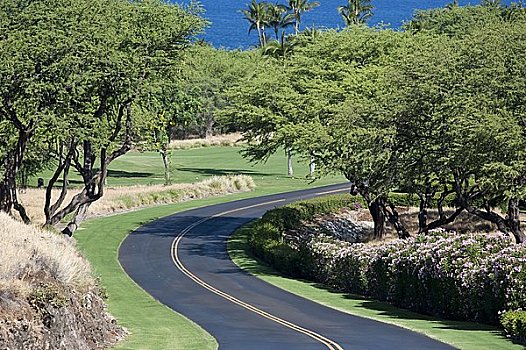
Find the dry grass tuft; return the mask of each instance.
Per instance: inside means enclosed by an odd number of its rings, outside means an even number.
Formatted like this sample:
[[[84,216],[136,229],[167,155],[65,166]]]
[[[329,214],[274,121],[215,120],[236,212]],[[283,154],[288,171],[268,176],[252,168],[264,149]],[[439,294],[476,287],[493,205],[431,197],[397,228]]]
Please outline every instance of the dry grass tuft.
[[[215,195],[249,191],[255,189],[255,184],[253,180],[250,176],[240,175],[231,176],[213,177],[197,183],[191,184],[176,184],[168,186],[160,185],[118,187],[105,189],[105,195],[90,207],[89,214],[91,216],[105,215],[153,205],[174,203],[195,198],[203,198]],[[19,197],[27,210],[34,223],[44,223],[43,205],[45,200],[45,190],[41,189],[29,189],[24,193],[20,193]],[[76,191],[72,190],[67,197],[65,203],[69,201]],[[59,190],[53,192],[53,198],[58,198]]]
[[[204,147],[217,146],[228,146],[230,147],[239,145],[239,143],[242,138],[241,133],[231,133],[233,134],[218,135],[212,136],[208,138],[204,139],[195,139],[179,140],[175,140],[170,142],[169,149],[187,149]]]
[[[0,293],[11,293],[21,296],[26,296],[32,289],[33,285],[43,279],[49,279],[54,280],[65,286],[81,291],[86,291],[96,284],[91,274],[90,265],[76,250],[72,243],[65,238],[24,224],[13,219],[6,214],[0,212],[0,243],[2,250],[0,257]]]

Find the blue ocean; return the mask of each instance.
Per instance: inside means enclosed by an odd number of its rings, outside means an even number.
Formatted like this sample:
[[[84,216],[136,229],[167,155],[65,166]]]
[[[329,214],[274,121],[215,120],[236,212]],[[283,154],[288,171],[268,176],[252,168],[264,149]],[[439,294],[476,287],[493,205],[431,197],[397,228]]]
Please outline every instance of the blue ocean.
[[[248,33],[248,24],[239,10],[246,8],[250,0],[199,0],[205,10],[205,17],[212,23],[201,37],[216,47],[222,47],[231,49],[251,47],[257,45],[257,36],[256,32]],[[388,25],[392,28],[399,28],[403,22],[409,20],[417,9],[426,9],[443,7],[453,0],[373,0],[372,3],[374,7],[373,16],[369,22],[370,26],[382,23]],[[344,24],[337,10],[338,6],[347,4],[347,0],[319,0],[320,6],[305,14],[302,20],[302,27],[333,28],[342,28]],[[478,0],[459,0],[459,5],[478,4]],[[186,4],[191,0],[176,0],[175,2]]]

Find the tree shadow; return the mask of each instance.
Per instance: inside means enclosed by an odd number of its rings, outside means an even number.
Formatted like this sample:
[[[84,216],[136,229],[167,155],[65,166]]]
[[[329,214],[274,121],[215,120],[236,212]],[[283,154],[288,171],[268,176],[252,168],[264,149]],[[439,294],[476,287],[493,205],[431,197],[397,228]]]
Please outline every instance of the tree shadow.
[[[108,177],[119,178],[147,178],[155,175],[154,173],[148,172],[131,172],[119,170],[108,170]]]
[[[271,173],[266,173],[258,171],[243,169],[226,169],[204,168],[194,168],[184,167],[182,168],[177,168],[177,171],[188,172],[204,175],[215,176],[236,175],[240,174],[243,175],[247,175],[263,177],[273,177],[282,175],[283,174]]]

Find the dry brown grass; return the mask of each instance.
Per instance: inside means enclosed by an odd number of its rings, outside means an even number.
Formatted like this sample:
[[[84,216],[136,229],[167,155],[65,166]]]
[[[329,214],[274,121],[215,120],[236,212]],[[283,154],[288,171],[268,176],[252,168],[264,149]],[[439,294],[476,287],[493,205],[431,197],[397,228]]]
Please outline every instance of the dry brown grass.
[[[40,278],[56,280],[61,284],[80,291],[86,291],[96,284],[91,274],[90,264],[77,252],[72,242],[68,239],[19,222],[4,213],[0,212],[0,245],[2,249],[0,256],[0,292],[7,292],[26,297],[35,283]]]
[[[255,188],[255,183],[251,177],[242,175],[213,177],[197,183],[191,184],[176,184],[168,186],[160,185],[118,187],[105,189],[105,195],[90,207],[88,215],[93,216],[106,215],[124,211],[153,205],[174,203],[194,198],[203,198],[215,195],[249,191]],[[29,189],[24,193],[19,194],[20,199],[26,208],[34,223],[42,224],[45,220],[43,210],[43,206],[45,199],[45,191],[42,189]],[[67,197],[65,202],[66,204],[77,191],[71,190]],[[59,190],[53,191],[53,199],[58,196]]]
[[[231,133],[233,134],[218,135],[212,136],[208,138],[204,139],[175,140],[170,142],[169,149],[187,149],[204,147],[217,146],[234,146],[238,145],[242,137],[240,133]]]
[[[444,225],[443,228],[448,231],[454,231],[459,233],[480,232],[493,233],[498,231],[497,226],[478,217],[463,211],[452,224]],[[411,234],[417,234],[418,230],[418,208],[408,207],[398,209],[401,221]],[[346,214],[352,219],[358,221],[372,221],[369,211],[366,209],[361,209],[357,211],[346,211]],[[428,223],[438,218],[438,211],[434,209],[430,209],[428,213]],[[394,237],[396,236],[396,231],[388,223],[387,228],[387,234]],[[455,209],[445,209],[446,215],[450,215]]]

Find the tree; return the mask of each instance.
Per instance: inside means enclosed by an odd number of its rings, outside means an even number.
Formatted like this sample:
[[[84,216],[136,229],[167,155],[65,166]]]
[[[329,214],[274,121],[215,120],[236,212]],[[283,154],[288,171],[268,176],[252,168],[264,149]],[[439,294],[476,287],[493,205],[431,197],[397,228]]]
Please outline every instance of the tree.
[[[25,149],[31,145],[30,141],[37,134],[47,135],[47,139],[57,146],[58,159],[56,168],[48,186],[45,206],[46,224],[54,225],[73,212],[75,217],[62,232],[69,234],[74,232],[89,206],[103,195],[109,164],[130,150],[135,137],[133,107],[154,80],[162,78],[166,68],[172,66],[190,38],[202,28],[203,22],[196,14],[197,8],[186,9],[154,0],[132,2],[124,1],[56,1],[40,0],[29,3],[12,0],[3,3],[0,14],[3,35],[0,41],[2,58],[13,63],[2,71],[2,118],[9,127],[19,130],[19,138],[6,147],[6,183],[12,195],[1,193],[2,203],[16,202],[16,183],[14,178],[22,163]],[[84,186],[67,205],[62,206],[67,190],[67,177],[71,166],[81,174]],[[62,175],[63,187],[58,199],[52,203],[51,189]]]
[[[463,37],[490,24],[519,21],[523,21],[526,16],[526,10],[522,3],[513,3],[508,6],[503,5],[501,1],[493,1],[491,0],[477,6],[456,6],[450,4],[444,8],[433,9],[429,10],[418,10],[412,20],[404,24],[404,29],[415,33],[423,31],[453,37]]]
[[[348,0],[347,5],[343,5],[338,7],[338,11],[342,17],[344,21],[346,26],[365,24],[373,14],[372,12],[373,6],[370,4],[372,0]]]
[[[288,13],[286,6],[282,5],[275,3],[277,4],[268,4],[268,19],[267,21],[269,26],[273,28],[275,36],[275,40],[278,41],[280,40],[280,35],[279,33],[280,29],[284,29],[295,24],[294,18],[292,14]],[[282,42],[285,35],[283,32],[281,36]]]
[[[169,147],[175,129],[182,125],[185,130],[189,124],[197,123],[196,117],[201,107],[199,98],[195,91],[186,91],[186,87],[179,81],[180,76],[175,73],[172,77],[164,79],[159,87],[150,94],[141,105],[141,113],[152,116],[155,118],[148,117],[142,118],[143,125],[137,126],[142,136],[141,138],[140,151],[153,150],[159,152],[163,163],[164,173],[165,185],[171,185],[171,165],[172,153]]]
[[[265,45],[266,41],[265,27],[268,23],[268,14],[269,4],[266,2],[259,2],[256,0],[251,0],[250,4],[249,4],[247,9],[241,10],[244,15],[245,19],[250,23],[249,33],[254,29],[258,32],[259,44],[261,47]]]
[[[103,68],[97,66],[95,72],[104,71],[114,72],[117,76],[105,75],[93,81],[96,88],[88,98],[98,97],[99,103],[94,106],[85,99],[86,112],[80,124],[74,120],[73,127],[78,130],[91,129],[91,135],[82,134],[78,136],[82,152],[73,151],[72,164],[81,175],[84,183],[84,189],[74,196],[66,206],[54,214],[47,217],[47,224],[54,225],[70,213],[75,213],[74,217],[63,231],[70,236],[78,227],[91,203],[102,197],[109,166],[111,162],[131,149],[135,134],[134,129],[134,104],[140,104],[145,91],[157,80],[162,80],[178,60],[178,56],[191,37],[201,29],[203,21],[195,15],[195,9],[186,10],[177,5],[172,5],[159,1],[153,0],[134,3],[124,2],[120,13],[116,12],[108,12],[110,20],[116,18],[115,22],[105,21],[103,28],[109,23],[116,25],[108,28],[119,33],[101,44],[114,50],[114,59],[108,63],[111,67],[103,67],[109,62],[101,60]],[[118,18],[123,15],[128,24],[127,30],[122,30],[122,24],[118,25]],[[99,169],[95,168],[97,152],[100,164]],[[102,51],[107,55],[109,50]]]
[[[444,215],[439,201],[440,219],[428,225],[425,220],[425,203],[421,204],[421,231],[425,233],[429,229],[451,222],[463,210],[496,224],[500,231],[514,236],[517,242],[524,242],[525,236],[521,229],[518,206],[519,199],[525,195],[524,130],[524,94],[525,84],[523,70],[526,39],[523,32],[524,22],[503,22],[499,17],[461,37],[411,36],[413,43],[410,49],[403,51],[395,62],[399,73],[389,84],[392,88],[392,105],[397,104],[396,120],[402,157],[402,175],[411,191],[418,194],[422,201],[434,199],[435,194],[440,194],[439,200],[443,200],[447,195],[454,198],[448,202],[456,207],[450,216]],[[502,216],[496,208],[507,214]]]
[[[397,230],[401,238],[408,238],[408,232],[400,222],[398,212],[389,199],[390,193],[398,184],[398,154],[396,150],[396,131],[390,119],[391,111],[389,107],[384,101],[387,88],[384,77],[389,74],[388,65],[392,52],[400,43],[402,35],[391,31],[376,31],[364,29],[338,33],[330,32],[322,34],[321,38],[304,47],[300,46],[295,52],[295,60],[290,65],[295,72],[291,72],[291,76],[298,77],[296,89],[308,97],[307,107],[302,107],[309,116],[304,122],[295,124],[296,132],[295,147],[308,155],[312,156],[322,173],[341,173],[353,184],[353,193],[360,194],[368,204],[369,210],[375,224],[375,237],[384,236],[384,221],[389,221]]]
[[[36,136],[41,138],[41,127],[49,127],[52,131],[57,125],[57,119],[53,117],[56,111],[65,108],[70,100],[67,91],[72,73],[68,69],[68,62],[74,49],[74,44],[65,29],[64,20],[70,13],[62,8],[63,3],[41,1],[27,2],[13,0],[1,2],[0,10],[0,60],[4,63],[0,69],[0,120],[1,146],[2,178],[0,182],[0,210],[9,213],[16,209],[27,224],[30,220],[17,197],[17,177],[23,165],[30,143]],[[72,4],[72,8],[78,8],[78,4]],[[57,6],[54,10],[47,9]]]
[[[263,160],[281,148],[289,149],[308,161],[312,158],[320,167],[321,173],[340,173],[353,183],[358,193],[366,199],[375,222],[375,231],[378,237],[384,234],[384,220],[389,220],[399,231],[401,237],[407,237],[407,231],[400,223],[396,209],[390,205],[388,194],[396,185],[396,154],[394,150],[394,128],[389,123],[389,113],[381,103],[384,89],[382,77],[386,74],[384,61],[389,57],[388,53],[396,46],[399,34],[389,31],[359,30],[339,33],[332,31],[321,33],[313,40],[299,40],[302,45],[296,45],[293,53],[284,63],[280,60],[269,59],[259,69],[253,77],[235,89],[231,96],[230,114],[236,117],[244,132],[244,137],[248,144],[244,154],[252,160]]]
[[[290,11],[292,16],[295,21],[295,33],[298,34],[300,30],[301,20],[303,13],[307,12],[319,6],[321,4],[317,1],[301,0],[288,0],[286,7],[288,11]]]

